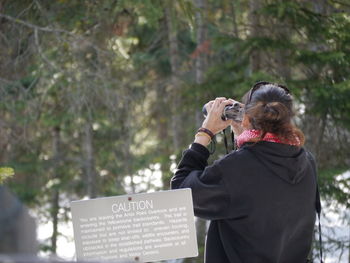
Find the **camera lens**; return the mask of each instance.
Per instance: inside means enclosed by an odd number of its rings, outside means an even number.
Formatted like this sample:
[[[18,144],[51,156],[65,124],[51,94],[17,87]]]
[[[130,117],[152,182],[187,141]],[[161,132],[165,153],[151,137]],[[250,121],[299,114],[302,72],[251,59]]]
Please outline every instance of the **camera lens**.
[[[243,108],[241,103],[237,102],[233,103],[235,104],[228,105],[224,107],[223,113],[221,117],[224,121],[228,119],[231,119],[236,121],[241,122],[243,118]],[[207,111],[205,105],[204,105],[202,109],[202,112],[205,118],[207,115]]]
[[[207,111],[205,105],[204,105],[202,109],[202,112],[205,118],[207,115]]]

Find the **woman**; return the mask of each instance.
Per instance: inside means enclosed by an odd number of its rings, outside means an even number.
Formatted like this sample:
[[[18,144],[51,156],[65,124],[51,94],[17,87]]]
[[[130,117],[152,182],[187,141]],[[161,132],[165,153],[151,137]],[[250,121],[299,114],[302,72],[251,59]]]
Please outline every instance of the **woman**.
[[[171,182],[172,189],[192,188],[195,216],[211,220],[207,235],[205,263],[301,263],[306,262],[310,250],[315,219],[316,176],[314,159],[303,147],[304,137],[301,131],[295,128],[291,122],[293,114],[292,97],[287,88],[271,83],[259,82],[245,95],[244,116],[241,124],[222,120],[221,117],[224,107],[233,102],[224,98],[218,98],[206,104],[208,114],[191,147],[183,153],[183,157]],[[214,135],[231,124],[237,138],[238,150],[232,152],[208,166],[207,160],[210,154],[206,147]]]

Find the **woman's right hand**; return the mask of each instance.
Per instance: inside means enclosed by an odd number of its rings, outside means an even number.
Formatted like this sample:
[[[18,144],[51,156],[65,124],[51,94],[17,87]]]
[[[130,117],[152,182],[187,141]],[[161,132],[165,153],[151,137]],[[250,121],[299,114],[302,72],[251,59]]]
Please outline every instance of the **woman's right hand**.
[[[231,120],[223,121],[221,117],[225,106],[232,104],[232,101],[227,99],[223,97],[221,97],[209,102],[205,105],[208,114],[202,125],[202,127],[207,129],[211,131],[214,135],[218,133],[227,127],[231,124]]]

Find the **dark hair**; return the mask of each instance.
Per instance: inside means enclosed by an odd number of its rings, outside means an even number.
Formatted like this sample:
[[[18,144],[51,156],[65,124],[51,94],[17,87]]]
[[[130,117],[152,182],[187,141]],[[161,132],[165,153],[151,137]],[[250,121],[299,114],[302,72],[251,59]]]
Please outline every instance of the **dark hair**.
[[[286,88],[277,84],[269,83],[261,85],[257,89],[252,88],[243,98],[244,107],[245,113],[248,117],[253,129],[262,131],[260,139],[262,139],[268,132],[276,134],[280,138],[282,142],[291,142],[297,144],[299,139],[300,145],[303,145],[305,140],[303,133],[292,124],[293,110],[293,100],[292,96]]]

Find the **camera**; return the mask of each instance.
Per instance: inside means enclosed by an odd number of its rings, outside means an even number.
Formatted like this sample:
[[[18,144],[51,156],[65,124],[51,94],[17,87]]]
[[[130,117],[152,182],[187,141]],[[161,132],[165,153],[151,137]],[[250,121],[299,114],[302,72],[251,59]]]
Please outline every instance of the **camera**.
[[[223,121],[230,119],[231,119],[237,122],[242,122],[243,118],[243,104],[238,102],[233,103],[233,104],[225,106],[221,117]],[[207,111],[204,104],[202,111],[202,112],[205,118],[207,115]]]

